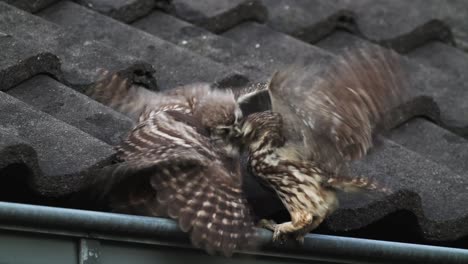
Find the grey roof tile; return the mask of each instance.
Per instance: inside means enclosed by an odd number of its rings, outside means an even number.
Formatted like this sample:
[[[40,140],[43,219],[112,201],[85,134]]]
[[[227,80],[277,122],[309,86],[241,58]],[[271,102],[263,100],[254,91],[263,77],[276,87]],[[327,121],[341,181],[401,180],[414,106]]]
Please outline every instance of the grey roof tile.
[[[409,2],[399,0],[395,1],[384,1],[380,0],[376,1],[362,0],[355,1],[339,0],[334,0],[334,5],[353,11],[359,19],[356,20],[362,33],[372,39],[391,39],[401,35],[412,31],[422,25],[434,19],[444,19],[444,14],[450,4],[443,3],[441,7],[440,1],[420,1],[420,0]]]
[[[430,42],[423,46],[408,53],[407,56],[426,65],[429,65],[436,68],[445,73],[449,74],[454,80],[458,80],[460,87],[454,92],[457,93],[458,89],[463,91],[465,87],[468,83],[468,77],[465,72],[468,65],[468,54],[457,48],[436,42]],[[464,122],[447,126],[451,131],[468,138],[468,128]],[[466,104],[462,97],[463,92],[455,95],[456,96],[462,96],[458,99],[462,104],[462,108]],[[458,114],[462,116],[462,113]],[[463,116],[459,117],[463,119]]]
[[[464,87],[468,84],[463,77],[452,74],[449,72],[444,72],[427,64],[423,65],[416,61],[408,60],[404,66],[410,83],[411,89],[420,95],[424,95],[433,98],[439,107],[441,114],[441,121],[443,125],[449,128],[462,133],[466,133],[465,128],[468,128],[468,121],[465,114],[468,110],[467,97],[468,99],[468,91]],[[344,32],[338,32],[325,39],[317,43],[318,46],[335,53],[341,53],[344,49],[358,45],[366,41]]]
[[[9,166],[16,164],[23,164],[34,174],[39,174],[40,171],[36,152],[32,146],[24,140],[14,135],[10,129],[2,126],[0,129],[0,155],[3,159],[0,159],[0,170],[4,169]]]
[[[283,33],[275,31],[264,25],[253,22],[246,22],[230,30],[223,33],[222,35],[231,39],[235,40],[238,45],[242,46],[245,50],[251,54],[257,54],[259,58],[263,58],[267,60],[266,63],[269,71],[271,72],[291,63],[302,62],[308,63],[309,62],[326,61],[332,57],[332,54],[301,41]]]
[[[197,1],[183,0],[173,0],[169,10],[170,13],[182,19],[214,32],[222,32],[244,21],[253,21],[262,22],[266,21],[268,15],[265,7],[257,0],[201,0]]]
[[[447,197],[446,201],[432,202],[440,193],[452,188],[468,188],[468,181],[464,181],[457,173],[449,169],[446,164],[428,160],[427,153],[418,154],[410,149],[418,150],[416,146],[407,148],[387,139],[383,139],[382,143],[378,145],[363,161],[355,162],[353,168],[355,174],[377,179],[386,183],[398,193],[393,196],[375,196],[354,198],[350,195],[344,197],[343,204],[336,214],[329,219],[329,227],[333,230],[344,230],[361,228],[395,211],[405,209],[412,211],[418,218],[424,233],[424,237],[430,239],[454,239],[464,235],[468,232],[468,228],[461,224],[464,219],[468,219],[468,211],[459,208],[468,199],[468,195],[459,194],[457,204],[451,204],[450,210],[457,210],[458,214],[454,221],[450,224],[445,225],[444,214],[438,211],[449,210],[447,205],[453,197]],[[281,33],[272,30],[265,26],[252,23],[245,23],[222,34],[233,39],[253,53],[256,45],[259,51],[268,53],[281,63],[292,63],[305,60],[309,64],[325,67],[334,55]],[[455,85],[449,76],[435,70],[410,61],[404,61],[404,66],[409,76],[410,86],[413,91],[407,105],[399,110],[403,117],[399,118],[400,122],[419,115],[430,115],[434,120],[438,118],[437,105],[430,100],[435,97],[434,86],[442,87],[449,84]],[[326,38],[322,47],[339,47],[331,39]],[[348,39],[340,39],[339,43],[349,45],[354,43]],[[398,204],[391,200],[395,197],[411,197],[413,198],[397,199]],[[254,197],[254,200],[268,200],[268,198]],[[334,52],[340,52],[343,47],[330,50]],[[363,44],[357,41],[353,45]],[[455,228],[460,232],[452,232]],[[422,183],[422,176],[426,177]],[[439,184],[444,179],[444,184]]]
[[[0,128],[0,157],[2,157],[0,160],[0,200],[5,201],[11,201],[27,203],[32,203],[36,202],[41,198],[36,195],[34,195],[32,189],[28,186],[31,178],[35,175],[41,175],[36,152],[32,146],[22,139],[11,134],[8,130],[4,130]]]
[[[115,49],[92,40],[82,39],[68,31],[62,29],[58,26],[49,22],[6,4],[0,2],[0,31],[29,43],[33,43],[39,48],[58,56],[62,64],[63,78],[59,79],[75,88],[87,85],[94,82],[97,78],[99,74],[98,69],[106,68],[111,71],[118,71],[129,69],[137,70],[146,73],[147,78],[151,79],[153,70],[151,65],[145,64],[131,56],[124,53],[120,53]]]
[[[376,1],[368,0],[359,0],[355,1],[343,0],[333,0],[333,4],[339,7],[351,10],[356,14],[356,21],[363,34],[371,39],[392,39],[412,31],[416,28],[427,23],[432,20],[436,19],[444,23],[446,29],[452,28],[457,44],[467,48],[467,32],[468,25],[466,21],[466,16],[468,9],[465,1],[443,1],[431,0],[427,1],[423,0],[418,0],[409,2],[404,0],[390,1],[380,0]],[[440,30],[440,40],[450,42],[451,32]],[[434,24],[434,26],[441,27],[441,25]]]
[[[68,1],[64,1],[47,9],[40,13],[41,16],[64,27],[76,37],[83,41],[97,41],[112,46],[127,56],[131,54],[133,56],[149,62],[155,67],[158,84],[162,89],[165,89],[179,85],[197,81],[212,82],[218,81],[232,76],[238,74],[223,65],[197,55],[187,50],[142,31],[138,30],[127,25]],[[106,31],[101,29],[106,27]]]
[[[268,68],[263,59],[259,59],[257,55],[246,51],[243,46],[228,38],[218,35],[172,16],[159,11],[155,11],[145,17],[132,23],[132,26],[138,28],[163,39],[190,50],[196,53],[238,70],[253,80],[257,81],[264,80],[271,74],[267,69]]]
[[[240,25],[224,33],[222,35],[233,39],[247,51],[251,54],[262,54],[257,59],[266,58],[269,60],[264,63],[269,64],[266,69],[269,69],[271,73],[274,70],[292,63],[310,63],[312,62],[320,67],[324,67],[333,56],[333,54],[323,49],[318,48],[283,33],[275,31],[266,26],[251,22]],[[418,102],[410,99],[411,103],[405,110],[407,114],[403,117],[418,115],[424,115],[436,120],[440,120],[440,115],[439,110],[436,105],[431,102],[425,102],[433,95],[425,92],[430,86],[426,86],[424,82],[421,83],[418,81],[425,78],[419,74],[412,77],[412,83],[416,83],[415,93],[412,95],[414,99],[418,98]],[[346,39],[335,41],[335,37],[338,33],[329,38],[323,40],[327,50],[334,52],[341,51],[342,47],[338,44],[349,45],[352,43]],[[356,37],[352,36],[354,40],[361,40]],[[410,63],[410,67],[415,67],[415,65]],[[420,98],[422,95],[426,99]],[[346,35],[353,36],[350,34],[346,33]],[[353,44],[357,45],[358,41]]]
[[[427,22],[417,27],[410,31],[392,38],[384,39],[373,39],[369,37],[364,37],[367,39],[383,46],[394,50],[401,53],[407,53],[421,46],[423,46],[429,42],[434,41],[444,42],[449,45],[455,45],[452,33],[450,27],[440,20],[435,19]]]
[[[75,0],[77,3],[118,20],[126,22],[130,22],[149,13],[152,9],[156,7],[160,7],[168,5],[169,0]]]
[[[133,126],[133,122],[128,118],[97,102],[82,94],[77,92],[47,76],[39,75],[27,81],[8,91],[9,94],[37,109],[81,130],[110,145],[117,145]]]
[[[60,1],[58,0],[2,0],[2,1],[15,6],[26,11],[31,12],[36,12],[54,3]]]
[[[103,165],[109,162],[114,152],[113,148],[89,135],[46,114],[32,108],[26,104],[0,91],[0,130],[13,136],[20,138],[29,144],[37,153],[38,162],[41,173],[35,174],[31,181],[36,190],[45,195],[55,195],[62,194],[74,191],[79,187],[80,177],[84,171],[100,164]]]
[[[272,1],[264,0],[263,2],[271,15],[267,23],[276,30],[289,34],[309,43],[315,43],[338,29],[347,31],[372,41],[392,48],[400,52],[407,52],[431,40],[436,40],[453,43],[453,37],[449,25],[438,19],[438,16],[428,11],[420,15],[411,14],[404,19],[393,17],[406,11],[401,9],[408,6],[407,2],[389,1],[320,1],[297,0],[289,1],[284,0],[278,1]],[[384,24],[385,31],[380,29],[378,24]]]
[[[468,186],[467,178],[455,173],[446,167],[431,161],[420,155],[390,140],[383,139],[379,147],[374,148],[365,158],[352,164],[352,172],[357,175],[367,175],[383,181],[396,192],[392,195],[383,198],[364,194],[358,195],[343,195],[340,209],[329,219],[328,226],[334,230],[346,230],[359,228],[367,225],[371,222],[381,218],[390,213],[400,210],[409,210],[416,216],[422,232],[421,236],[430,240],[453,240],[465,236],[468,232],[468,227],[465,222],[468,218],[468,211],[464,205],[468,200],[467,190]]]
[[[355,23],[355,17],[353,13],[327,1],[305,0],[279,0],[275,1],[263,0],[262,3],[266,6],[269,13],[269,18],[267,24],[274,29],[291,35],[309,43],[313,43],[325,37],[338,28],[358,33],[359,31]]]
[[[48,73],[52,75],[60,76],[60,60],[53,54],[48,52],[43,49],[38,49],[28,45],[23,41],[6,34],[0,35],[0,50],[2,51],[0,54],[0,90],[6,90],[17,84],[25,79],[27,79],[39,73]]]
[[[466,70],[468,66],[468,54],[457,48],[438,42],[429,42],[425,45],[413,50],[406,55],[410,58],[431,66],[438,69],[443,72],[447,73],[460,78],[466,79]]]
[[[459,44],[463,37],[466,13],[458,0],[443,4],[431,1],[352,1],[338,0],[250,1],[206,0],[200,1],[174,0],[171,6],[162,6],[176,17],[151,9],[162,3],[145,0],[114,1],[104,0],[75,0],[84,6],[68,2],[58,3],[38,14],[54,24],[0,2],[0,47],[5,52],[1,56],[0,73],[3,78],[2,88],[9,94],[0,93],[0,156],[0,184],[10,184],[14,174],[27,175],[26,182],[43,196],[67,194],[77,190],[84,183],[83,172],[89,168],[110,162],[114,151],[108,144],[115,144],[130,124],[127,119],[71,89],[78,90],[94,82],[99,68],[122,72],[134,81],[156,89],[152,66],[156,68],[158,84],[163,88],[199,80],[214,81],[233,74],[242,80],[236,69],[253,81],[263,80],[276,69],[298,61],[306,61],[322,67],[345,47],[361,43],[366,39],[408,53],[408,59],[403,66],[409,77],[409,84],[415,92],[407,103],[392,116],[400,121],[420,115],[429,117],[452,131],[422,119],[415,119],[386,134],[387,138],[381,138],[365,159],[352,163],[353,172],[383,181],[397,191],[391,195],[343,195],[341,207],[321,228],[344,234],[350,230],[364,233],[376,223],[404,211],[403,222],[416,222],[412,228],[422,232],[412,235],[431,240],[452,240],[468,235],[467,191],[468,183],[465,176],[466,140],[454,134],[467,135],[465,77],[466,55],[457,49],[432,40],[451,41],[450,24]],[[249,176],[245,187],[258,215],[265,217],[285,217],[283,205]],[[397,235],[405,236],[399,227],[389,224],[388,229]],[[266,9],[271,14],[266,26],[244,21],[266,21]],[[149,14],[129,26],[111,18],[129,22],[145,14]],[[329,35],[338,28],[352,33],[339,32]],[[57,80],[47,76],[35,76],[43,71]],[[20,183],[14,187],[23,190],[24,184]],[[0,185],[0,199],[5,196]],[[25,202],[35,202],[36,196]],[[20,194],[28,196],[29,189]]]
[[[424,119],[415,119],[390,132],[389,138],[406,148],[418,153],[426,158],[445,166],[449,168],[460,175],[465,175],[468,171],[468,163],[466,162],[468,159],[468,140],[462,137],[440,127]]]

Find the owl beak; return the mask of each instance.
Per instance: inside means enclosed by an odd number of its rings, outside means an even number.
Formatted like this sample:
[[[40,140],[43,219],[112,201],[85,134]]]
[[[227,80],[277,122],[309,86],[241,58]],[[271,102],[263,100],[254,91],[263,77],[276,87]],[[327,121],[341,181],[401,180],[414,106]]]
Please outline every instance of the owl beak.
[[[241,128],[239,124],[234,124],[231,130],[231,134],[230,136],[234,138],[238,138],[242,137],[242,132]]]

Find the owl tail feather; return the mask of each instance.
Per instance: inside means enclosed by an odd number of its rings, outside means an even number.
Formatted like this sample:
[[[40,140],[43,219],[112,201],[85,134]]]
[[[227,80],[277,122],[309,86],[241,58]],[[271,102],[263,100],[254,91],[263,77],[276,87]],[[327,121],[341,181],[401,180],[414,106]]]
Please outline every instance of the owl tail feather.
[[[392,192],[390,188],[386,186],[382,186],[380,183],[375,180],[369,178],[363,177],[336,176],[335,177],[331,177],[325,180],[324,184],[328,187],[346,192],[359,192],[364,190],[375,191],[384,193],[388,194]]]

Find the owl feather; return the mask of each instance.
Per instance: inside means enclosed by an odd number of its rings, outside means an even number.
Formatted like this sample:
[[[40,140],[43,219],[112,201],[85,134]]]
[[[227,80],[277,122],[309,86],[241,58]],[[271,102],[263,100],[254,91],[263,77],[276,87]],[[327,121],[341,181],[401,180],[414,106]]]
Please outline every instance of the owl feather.
[[[239,161],[228,157],[212,143],[203,127],[194,124],[197,120],[190,116],[172,111],[155,111],[149,114],[147,119],[134,128],[126,139],[118,146],[118,157],[122,162],[111,167],[110,173],[94,180],[94,184],[100,186],[100,190],[110,196],[112,201],[112,208],[119,212],[172,218],[177,220],[182,231],[189,232],[193,245],[213,254],[219,252],[229,257],[235,251],[253,246],[255,231],[250,209],[242,192],[242,178],[240,174]]]
[[[324,219],[336,209],[338,202],[335,190],[352,191],[365,189],[387,191],[374,181],[364,178],[349,177],[345,173],[347,161],[362,158],[372,145],[373,136],[379,124],[387,122],[388,113],[403,102],[405,90],[405,79],[401,70],[399,57],[395,53],[372,47],[347,52],[333,61],[326,67],[294,66],[274,74],[268,86],[268,91],[271,101],[272,111],[251,114],[245,120],[241,128],[243,141],[249,151],[249,165],[253,173],[275,191],[291,215],[291,222],[278,224],[267,221],[264,226],[273,230],[275,240],[286,234],[293,234],[298,240],[302,240],[305,234],[317,227]]]
[[[186,232],[190,232],[192,243],[210,253],[220,253],[229,256],[236,250],[253,247],[255,229],[250,214],[250,210],[241,189],[242,183],[238,158],[224,137],[223,131],[241,118],[239,108],[231,91],[215,90],[207,83],[198,83],[177,87],[170,91],[155,93],[138,86],[132,85],[116,74],[105,77],[87,92],[91,97],[134,118],[136,126],[117,148],[118,163],[103,169],[92,181],[92,185],[98,187],[101,197],[109,198],[111,208],[117,212],[153,216],[169,217],[177,220],[181,229]]]

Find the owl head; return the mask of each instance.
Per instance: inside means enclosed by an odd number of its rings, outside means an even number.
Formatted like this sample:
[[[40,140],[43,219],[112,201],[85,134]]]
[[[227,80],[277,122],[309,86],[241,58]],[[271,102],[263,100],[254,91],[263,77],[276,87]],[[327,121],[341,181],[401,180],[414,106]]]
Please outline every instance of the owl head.
[[[284,143],[284,138],[282,134],[282,127],[283,123],[281,115],[277,113],[269,111],[264,111],[251,114],[245,118],[239,126],[239,136],[243,144],[248,146],[249,145],[261,144],[263,142],[267,141],[274,146],[278,146]]]
[[[242,112],[231,90],[224,90],[212,89],[202,97],[199,97],[194,108],[193,116],[201,122],[201,125],[207,129],[213,142],[224,149],[228,155],[233,156],[238,155],[238,149],[236,141],[236,135],[238,134],[235,130],[243,117]]]

